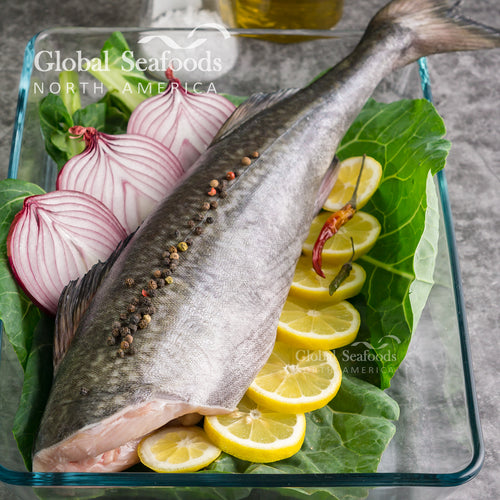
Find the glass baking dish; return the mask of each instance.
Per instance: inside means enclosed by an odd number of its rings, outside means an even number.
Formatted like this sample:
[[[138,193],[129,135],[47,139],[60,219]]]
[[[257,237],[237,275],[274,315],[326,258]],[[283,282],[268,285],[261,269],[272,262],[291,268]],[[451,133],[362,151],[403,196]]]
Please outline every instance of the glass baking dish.
[[[239,498],[300,497],[299,487],[306,498],[322,498],[325,488],[339,498],[418,498],[423,488],[426,498],[444,498],[452,494],[453,488],[473,478],[481,468],[484,452],[476,401],[462,291],[445,175],[441,171],[436,177],[441,212],[439,245],[434,287],[415,332],[406,358],[393,379],[389,394],[400,404],[401,414],[395,435],[383,456],[377,473],[323,474],[162,474],[142,472],[98,473],[33,473],[26,471],[11,432],[22,383],[22,373],[12,348],[6,339],[2,343],[0,363],[0,480],[14,488],[17,498],[33,498],[35,486],[40,497],[66,497],[167,498]],[[153,50],[161,50],[161,43],[184,50],[177,77],[205,89],[212,85],[217,92],[244,96],[256,91],[268,91],[305,85],[316,75],[345,56],[359,40],[361,32],[317,31],[221,30],[211,25],[195,29],[205,42],[194,46],[192,29],[121,29],[134,53],[148,55],[140,41],[154,40]],[[9,167],[9,176],[34,182],[49,190],[54,188],[56,166],[45,152],[37,110],[38,103],[48,91],[57,91],[58,70],[78,68],[78,57],[95,57],[114,29],[61,28],[44,31],[31,40],[26,49],[20,84],[18,104]],[[425,59],[386,78],[376,90],[374,98],[386,102],[407,98],[430,97],[430,86]],[[85,71],[80,71],[83,105],[101,98],[105,89]]]

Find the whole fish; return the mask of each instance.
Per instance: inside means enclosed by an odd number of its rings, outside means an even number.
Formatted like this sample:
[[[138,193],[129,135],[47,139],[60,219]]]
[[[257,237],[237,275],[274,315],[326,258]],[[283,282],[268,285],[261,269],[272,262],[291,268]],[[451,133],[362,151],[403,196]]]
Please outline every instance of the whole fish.
[[[355,51],[307,88],[254,96],[234,113],[188,177],[144,222],[135,234],[104,264],[98,264],[81,280],[71,283],[62,294],[57,318],[55,360],[58,367],[37,439],[33,465],[34,471],[119,471],[137,462],[136,444],[142,437],[178,417],[194,413],[217,414],[233,410],[267,359],[273,347],[278,320],[294,275],[294,269],[317,206],[315,200],[342,137],[384,75],[423,56],[439,52],[500,47],[500,32],[468,22],[455,15],[444,0],[394,0],[375,16]]]

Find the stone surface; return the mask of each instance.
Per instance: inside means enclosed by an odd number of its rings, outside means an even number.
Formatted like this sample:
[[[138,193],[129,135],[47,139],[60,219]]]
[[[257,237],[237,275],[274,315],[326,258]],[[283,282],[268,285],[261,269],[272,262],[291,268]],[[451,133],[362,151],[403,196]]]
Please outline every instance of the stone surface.
[[[498,340],[500,281],[498,270],[500,266],[500,171],[498,131],[500,127],[500,50],[473,53],[432,56],[429,61],[435,104],[444,118],[453,146],[446,169],[458,251],[460,262],[481,420],[486,448],[484,468],[472,482],[450,491],[449,498],[456,500],[481,500],[496,499],[500,488],[498,415],[500,411],[500,398],[498,388],[499,344]],[[0,53],[0,69],[2,80],[0,87],[0,172],[6,176],[12,129],[15,113],[17,88],[24,49],[29,38],[39,31],[53,26],[133,26],[142,23],[145,4],[134,0],[111,0],[89,3],[72,0],[61,2],[26,0],[22,2],[3,0],[2,6],[0,38],[2,49]],[[384,0],[347,0],[340,28],[363,27]],[[486,24],[500,26],[500,8],[497,0],[471,0],[462,7],[466,15]],[[25,495],[27,489],[4,489],[0,484],[0,498],[12,499]],[[423,489],[422,498],[430,498],[431,493]]]

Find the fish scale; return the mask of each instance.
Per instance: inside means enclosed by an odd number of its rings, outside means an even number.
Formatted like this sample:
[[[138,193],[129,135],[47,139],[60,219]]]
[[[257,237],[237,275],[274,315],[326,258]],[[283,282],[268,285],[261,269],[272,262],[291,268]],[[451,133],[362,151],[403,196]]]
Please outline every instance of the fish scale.
[[[360,44],[351,55],[306,89],[253,97],[225,124],[206,153],[199,158],[188,177],[155,209],[126,244],[105,264],[98,264],[86,277],[68,286],[61,298],[57,321],[56,344],[66,346],[65,336],[72,338],[67,353],[64,348],[36,443],[33,466],[36,471],[120,471],[137,461],[136,446],[140,438],[177,417],[194,412],[214,414],[233,410],[267,359],[274,344],[278,319],[293,278],[295,266],[315,212],[317,193],[333,159],[339,141],[383,76],[423,55],[432,53],[439,44],[439,51],[499,46],[498,33],[468,26],[460,19],[442,17],[449,14],[441,0],[396,0],[377,15]],[[142,298],[155,269],[161,269],[164,250],[190,237],[192,245],[180,255],[172,283],[158,289],[150,301],[154,308],[149,325],[133,334],[134,355],[117,356],[117,347],[106,343],[115,323],[129,321],[121,318],[133,300]],[[203,219],[190,228],[187,222],[200,213],[203,202],[209,201],[210,180],[223,179],[228,171],[243,170],[227,187],[225,199],[219,195],[217,208],[206,211]],[[240,166],[241,158],[256,150],[261,154],[246,167]],[[195,226],[205,229],[197,236]]]

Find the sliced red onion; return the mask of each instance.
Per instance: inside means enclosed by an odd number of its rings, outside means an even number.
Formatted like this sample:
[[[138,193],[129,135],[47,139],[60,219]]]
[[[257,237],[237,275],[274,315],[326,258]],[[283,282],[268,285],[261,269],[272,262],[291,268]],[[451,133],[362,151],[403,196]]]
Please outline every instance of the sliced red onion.
[[[151,138],[133,134],[111,135],[102,133],[91,127],[86,128],[77,126],[70,129],[71,133],[78,137],[83,137],[86,143],[86,149],[81,153],[71,158],[59,173],[56,184],[56,189],[80,191],[91,195],[104,203],[114,214],[128,232],[134,231],[159,201],[170,193],[178,183],[184,172],[178,159],[168,148]]]
[[[117,246],[128,234],[110,210],[99,201],[87,194],[74,191],[54,191],[25,198],[23,209],[14,217],[7,239],[7,252],[10,264],[17,281],[34,303],[47,312],[55,315],[60,294],[65,286],[72,280],[84,275],[98,260],[105,261]]]
[[[170,69],[166,73],[169,80],[169,84],[165,92],[147,99],[137,106],[132,113],[128,123],[127,133],[139,134],[153,138],[165,145],[179,158],[186,171],[205,150],[223,124],[235,109],[234,105],[224,97],[213,93],[193,93],[186,90],[178,79],[174,77]]]

